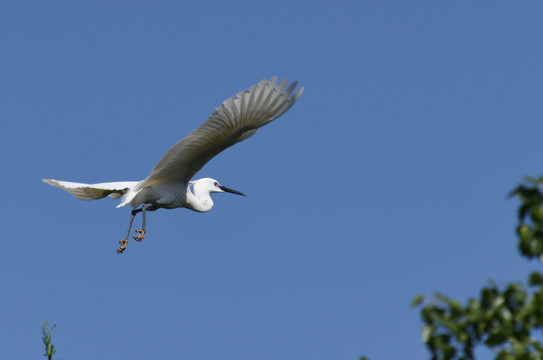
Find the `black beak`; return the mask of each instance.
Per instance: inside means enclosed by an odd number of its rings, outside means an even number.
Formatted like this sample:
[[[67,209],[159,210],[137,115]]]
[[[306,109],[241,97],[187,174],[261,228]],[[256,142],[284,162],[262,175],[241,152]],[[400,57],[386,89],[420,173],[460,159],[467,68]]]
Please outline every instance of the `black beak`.
[[[243,196],[248,196],[240,192],[221,185],[219,185],[219,188],[224,191],[227,192]]]

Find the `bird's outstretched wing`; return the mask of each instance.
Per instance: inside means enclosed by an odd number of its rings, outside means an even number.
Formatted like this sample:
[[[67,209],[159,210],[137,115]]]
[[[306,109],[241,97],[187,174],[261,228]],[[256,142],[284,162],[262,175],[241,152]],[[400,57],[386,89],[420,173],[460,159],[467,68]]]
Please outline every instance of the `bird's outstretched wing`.
[[[263,80],[233,97],[226,100],[211,114],[210,118],[190,134],[171,147],[156,165],[149,176],[137,188],[142,188],[155,182],[168,181],[182,182],[186,183],[212,158],[225,149],[253,135],[260,128],[278,117],[288,110],[297,100],[303,92],[303,87],[291,96],[298,82],[293,82],[287,87],[288,79],[284,79],[279,83],[275,77],[270,80]]]
[[[126,193],[129,189],[134,187],[140,182],[134,181],[115,182],[91,184],[79,183],[49,179],[43,179],[44,182],[50,185],[58,187],[70,193],[79,199],[86,200],[90,200],[102,198],[108,196],[115,199],[119,198]]]

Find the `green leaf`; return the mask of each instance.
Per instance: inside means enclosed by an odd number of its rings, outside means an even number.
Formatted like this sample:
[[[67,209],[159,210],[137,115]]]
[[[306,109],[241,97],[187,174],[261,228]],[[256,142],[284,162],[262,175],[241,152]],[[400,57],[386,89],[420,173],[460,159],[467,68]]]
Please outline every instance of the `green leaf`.
[[[492,347],[499,345],[500,345],[507,340],[508,336],[507,335],[504,331],[500,331],[490,335],[485,341],[485,345],[486,344]]]
[[[543,276],[541,273],[537,272],[532,272],[534,273],[531,273],[528,280],[528,284],[531,286],[539,286],[543,285]]]
[[[541,223],[543,220],[543,209],[540,204],[541,203],[536,203],[538,204],[535,204],[530,207],[530,213],[532,220],[536,223]]]
[[[428,343],[434,334],[436,329],[433,325],[425,325],[422,330],[422,340],[424,343]]]
[[[423,303],[425,299],[423,295],[419,294],[412,300],[411,304],[411,308],[414,308],[418,306],[422,303]]]

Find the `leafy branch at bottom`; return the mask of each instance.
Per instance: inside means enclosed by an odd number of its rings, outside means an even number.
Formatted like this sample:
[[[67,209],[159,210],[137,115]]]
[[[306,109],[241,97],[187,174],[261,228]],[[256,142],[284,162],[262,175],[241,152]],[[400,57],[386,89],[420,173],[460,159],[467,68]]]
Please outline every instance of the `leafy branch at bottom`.
[[[424,325],[422,332],[423,340],[435,360],[474,359],[474,350],[477,345],[484,345],[496,353],[496,360],[530,360],[543,359],[543,346],[534,336],[543,330],[543,277],[539,272],[534,272],[529,276],[528,285],[531,290],[518,283],[508,284],[504,289],[500,289],[495,285],[491,285],[482,289],[479,298],[470,298],[464,307],[457,301],[440,294],[436,296],[422,307],[421,314]],[[425,302],[424,297],[418,296],[413,302],[413,306],[419,306]]]
[[[44,320],[44,323],[42,327],[42,340],[44,344],[45,348],[45,352],[46,353],[42,354],[48,358],[48,360],[53,360],[53,356],[56,352],[55,346],[52,343],[52,332],[56,325],[51,326],[50,328],[48,320]]]

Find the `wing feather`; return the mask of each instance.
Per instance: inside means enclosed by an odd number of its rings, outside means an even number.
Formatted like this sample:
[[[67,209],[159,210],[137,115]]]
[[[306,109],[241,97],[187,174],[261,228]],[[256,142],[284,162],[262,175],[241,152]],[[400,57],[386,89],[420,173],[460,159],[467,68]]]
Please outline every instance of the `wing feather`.
[[[140,182],[136,181],[112,182],[105,183],[89,184],[72,182],[49,179],[43,179],[44,182],[52,186],[58,187],[70,193],[76,197],[83,200],[90,200],[102,198],[106,196],[109,196],[115,199],[119,198],[127,192],[131,188],[135,187]]]
[[[173,181],[186,183],[212,158],[225,149],[253,135],[260,128],[278,117],[288,110],[297,100],[303,92],[303,87],[293,94],[297,84],[296,80],[287,87],[288,79],[283,80],[277,84],[277,76],[269,80],[263,80],[233,97],[226,100],[216,108],[207,121],[190,134],[171,147],[156,165],[149,176],[137,188],[142,188],[157,181]]]

